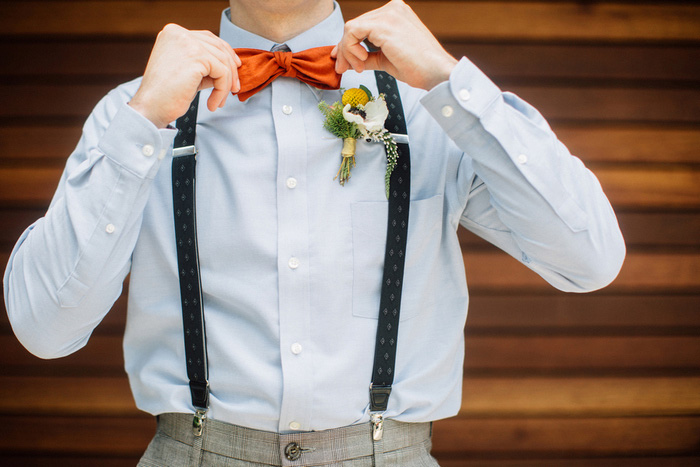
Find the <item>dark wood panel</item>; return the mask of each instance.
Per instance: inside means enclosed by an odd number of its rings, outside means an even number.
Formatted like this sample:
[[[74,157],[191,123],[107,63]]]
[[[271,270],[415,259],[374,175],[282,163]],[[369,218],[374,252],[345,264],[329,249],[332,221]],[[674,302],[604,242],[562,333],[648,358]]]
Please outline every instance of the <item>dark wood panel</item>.
[[[631,332],[639,334],[660,335],[683,331],[692,332],[700,329],[700,295],[649,295],[639,292],[629,295],[610,295],[605,292],[589,294],[563,294],[554,292],[546,295],[471,294],[466,332],[474,334],[505,332],[529,332],[611,334],[619,332]]]
[[[4,349],[0,359],[0,367],[5,375],[50,376],[119,376],[124,374],[124,364],[122,350],[122,336],[93,336],[85,347],[71,355],[59,359],[45,360],[36,357],[28,352],[17,340],[14,335],[0,335],[0,348]]]
[[[624,457],[584,459],[566,458],[530,458],[525,460],[501,459],[475,459],[471,457],[457,455],[454,459],[437,453],[437,459],[442,467],[590,467],[594,465],[598,467],[697,467],[700,463],[700,457],[653,456],[649,457]],[[84,467],[89,466],[112,467],[134,467],[137,463],[140,456],[107,458],[106,456],[87,456],[81,457],[58,455],[4,455],[0,453],[0,462],[4,465],[15,465],[25,467]]]
[[[587,455],[634,455],[695,454],[700,430],[700,417],[629,418],[580,419],[449,419],[435,424],[434,453],[438,455],[525,455],[575,453]],[[90,417],[50,418],[5,416],[1,418],[4,426],[12,427],[0,440],[0,450],[16,453],[24,452],[41,453],[52,452],[66,454],[137,455],[142,453],[154,432],[154,422],[145,417],[133,418],[108,418]],[[37,427],[42,427],[38,437]]]
[[[593,467],[697,467],[700,463],[700,457],[674,456],[665,456],[658,454],[651,455],[647,457],[622,457],[604,458],[600,457],[590,458],[564,458],[565,453],[557,453],[554,458],[502,459],[481,459],[458,455],[453,458],[439,454],[437,458],[441,467]]]
[[[465,368],[468,374],[476,376],[478,372],[491,371],[528,373],[542,371],[586,371],[592,373],[599,371],[623,370],[627,372],[634,370],[680,370],[696,372],[700,370],[700,336],[648,337],[624,336],[591,337],[569,336],[495,336],[470,335],[467,331]],[[86,348],[64,358],[53,360],[41,360],[28,353],[12,335],[1,335],[0,340],[4,351],[0,357],[0,365],[7,375],[48,376],[64,375],[101,376],[117,376],[123,374],[122,337],[96,335],[91,338]]]
[[[36,455],[51,453],[55,455],[70,454],[98,455],[107,457],[114,456],[138,456],[142,454],[155,433],[155,420],[150,416],[145,414],[132,417],[103,417],[91,416],[79,417],[1,416],[0,421],[5,428],[3,436],[0,436],[0,452],[9,452],[15,454],[24,453]]]
[[[700,37],[700,12],[692,5],[643,4],[637,5],[624,3],[530,2],[477,1],[473,2],[445,1],[415,1],[410,4],[430,29],[440,38],[519,40],[642,41],[698,41]],[[154,35],[166,22],[175,22],[193,28],[218,29],[220,11],[227,5],[223,2],[209,1],[190,2],[184,1],[62,1],[59,8],[46,8],[46,2],[36,1],[5,2],[0,9],[1,25],[5,35]],[[361,1],[341,0],[345,18],[351,18],[382,5],[381,1]]]
[[[700,164],[700,155],[696,149],[700,144],[700,130],[696,129],[652,126],[621,126],[599,125],[587,126],[555,125],[554,129],[561,141],[567,145],[572,153],[593,167],[600,163],[669,163]],[[35,165],[39,159],[45,164],[62,165],[75,147],[81,135],[81,125],[59,126],[32,126],[8,125],[0,128],[0,161],[11,161],[15,164]]]
[[[456,57],[466,56],[497,83],[502,81],[510,83],[527,80],[534,81],[574,81],[578,82],[615,80],[624,81],[652,80],[667,83],[696,83],[700,78],[700,48],[692,47],[677,47],[640,44],[623,46],[572,44],[522,44],[518,43],[492,44],[461,42],[445,42],[444,47]]]
[[[696,455],[700,438],[700,417],[673,417],[631,418],[573,419],[450,419],[438,422],[434,426],[434,453],[445,455],[461,455],[465,458],[493,456],[499,455],[520,458],[547,453],[551,456],[589,457],[611,455]]]
[[[700,122],[700,89],[689,89],[641,88],[637,89],[588,87],[513,85],[503,89],[515,93],[538,108],[546,118],[554,123],[562,121],[599,122],[646,122],[695,123]],[[9,84],[0,88],[0,99],[5,103],[0,109],[0,119],[42,117],[74,119],[84,119],[103,95],[120,83],[116,81],[103,84]]]
[[[493,44],[459,42],[444,43],[447,50],[457,57],[466,56],[498,83],[512,84],[521,81],[599,81],[657,81],[665,83],[691,84],[700,81],[700,47],[686,47],[658,46],[641,44],[622,46],[570,44]],[[136,40],[132,39],[104,39],[85,41],[75,39],[55,40],[39,39],[7,40],[0,44],[0,61],[13,65],[0,68],[0,77],[63,76],[86,82],[111,76],[134,77],[142,74],[153,43],[151,39]]]
[[[642,293],[631,295],[610,295],[606,291],[590,294],[565,294],[552,290],[548,293],[540,295],[484,294],[471,293],[466,331],[471,335],[517,334],[521,335],[538,334],[614,335],[618,334],[656,336],[696,333],[700,327],[700,295],[646,295]],[[124,331],[127,301],[127,294],[123,293],[114,306],[97,328],[94,334],[106,336],[120,336]],[[10,334],[10,327],[3,305],[0,305],[0,332]]]

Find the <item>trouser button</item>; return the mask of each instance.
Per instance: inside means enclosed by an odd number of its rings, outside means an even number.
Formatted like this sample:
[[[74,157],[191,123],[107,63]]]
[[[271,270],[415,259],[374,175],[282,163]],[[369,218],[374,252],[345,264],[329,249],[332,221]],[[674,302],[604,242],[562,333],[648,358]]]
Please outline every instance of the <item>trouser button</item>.
[[[286,458],[291,461],[296,461],[301,457],[302,451],[301,447],[297,443],[293,442],[287,445],[284,450]]]

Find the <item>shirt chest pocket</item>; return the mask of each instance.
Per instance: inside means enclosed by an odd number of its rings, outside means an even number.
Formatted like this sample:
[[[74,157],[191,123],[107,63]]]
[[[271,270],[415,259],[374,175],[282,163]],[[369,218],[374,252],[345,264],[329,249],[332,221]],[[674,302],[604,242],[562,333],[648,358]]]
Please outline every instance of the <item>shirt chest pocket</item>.
[[[436,290],[429,275],[439,257],[443,220],[443,195],[437,195],[429,198],[410,202],[409,223],[401,305],[401,320],[409,319],[417,315],[437,301]],[[377,319],[380,299],[386,243],[387,221],[387,202],[356,202],[352,206],[353,268],[353,284],[352,307],[354,316]]]

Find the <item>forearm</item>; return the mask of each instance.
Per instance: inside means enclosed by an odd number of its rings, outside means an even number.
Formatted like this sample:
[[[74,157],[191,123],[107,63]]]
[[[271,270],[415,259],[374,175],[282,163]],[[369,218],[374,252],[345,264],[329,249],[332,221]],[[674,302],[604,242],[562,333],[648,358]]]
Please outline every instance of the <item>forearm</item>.
[[[439,86],[424,98],[423,103],[447,133],[465,153],[472,176],[461,178],[463,198],[466,204],[461,223],[493,242],[537,272],[556,287],[567,291],[588,291],[607,285],[617,274],[624,258],[624,244],[612,209],[595,176],[559,142],[542,117],[530,106],[513,95],[503,93],[471,63],[464,58],[447,82]]]
[[[122,283],[129,270],[131,254],[139,234],[143,210],[147,200],[152,180],[161,162],[158,157],[168,140],[150,124],[124,105],[107,104],[98,107],[86,124],[83,136],[76,150],[69,160],[55,196],[46,215],[25,232],[13,250],[4,278],[6,304],[10,321],[18,338],[31,352],[46,358],[64,356],[82,347],[95,327],[105,315],[121,292]]]

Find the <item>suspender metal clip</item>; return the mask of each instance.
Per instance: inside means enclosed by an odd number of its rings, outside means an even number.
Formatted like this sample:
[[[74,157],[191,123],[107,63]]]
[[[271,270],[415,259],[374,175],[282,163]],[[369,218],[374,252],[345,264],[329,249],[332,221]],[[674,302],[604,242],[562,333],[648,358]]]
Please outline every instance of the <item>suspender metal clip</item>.
[[[197,408],[194,415],[193,422],[192,426],[194,435],[198,437],[202,435],[208,409]]]
[[[372,429],[372,437],[374,441],[378,441],[382,440],[384,427],[383,426],[384,419],[383,418],[383,414],[376,412],[370,413],[370,418]]]

